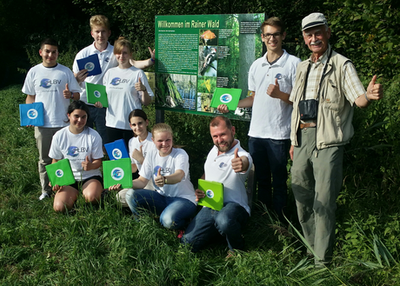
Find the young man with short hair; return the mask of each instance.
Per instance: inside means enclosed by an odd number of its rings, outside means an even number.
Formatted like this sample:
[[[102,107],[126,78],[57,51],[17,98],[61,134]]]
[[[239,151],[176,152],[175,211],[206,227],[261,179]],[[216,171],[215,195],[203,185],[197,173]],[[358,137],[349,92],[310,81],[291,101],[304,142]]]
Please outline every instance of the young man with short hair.
[[[263,22],[261,28],[262,32],[261,37],[267,49],[267,53],[253,63],[250,68],[248,79],[248,88],[251,92],[251,96],[239,101],[238,107],[252,107],[252,114],[249,132],[249,151],[254,161],[256,178],[258,185],[258,200],[277,214],[280,220],[285,222],[283,212],[287,199],[287,183],[288,173],[286,168],[288,160],[288,152],[290,145],[290,124],[292,108],[289,96],[295,81],[296,68],[301,59],[287,53],[281,46],[286,36],[284,23],[277,17],[272,17]],[[226,107],[222,106],[218,108],[222,112],[227,112]]]
[[[28,71],[22,90],[23,94],[27,94],[26,101],[27,104],[35,102],[42,102],[44,106],[44,125],[39,127],[35,127],[35,136],[39,153],[39,172],[42,190],[42,195],[38,198],[41,200],[51,195],[51,190],[45,166],[52,162],[48,155],[53,135],[60,129],[67,125],[67,110],[71,99],[75,100],[79,100],[81,90],[71,70],[63,65],[57,63],[58,53],[58,43],[52,39],[45,39],[41,44],[39,53],[42,58],[42,63],[35,66]]]

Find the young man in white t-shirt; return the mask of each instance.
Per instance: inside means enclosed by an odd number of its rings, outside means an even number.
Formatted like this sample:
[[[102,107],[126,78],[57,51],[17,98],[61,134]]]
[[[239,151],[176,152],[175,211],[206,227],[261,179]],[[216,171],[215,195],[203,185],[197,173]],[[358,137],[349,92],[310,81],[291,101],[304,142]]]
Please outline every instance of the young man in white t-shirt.
[[[240,145],[240,141],[234,138],[235,128],[231,123],[229,119],[221,116],[216,116],[210,123],[210,132],[215,146],[211,150],[208,155],[204,166],[205,172],[202,178],[209,181],[213,181],[223,183],[224,187],[224,204],[221,210],[217,211],[207,207],[203,207],[189,225],[181,240],[181,243],[190,244],[193,252],[196,252],[208,244],[215,236],[222,235],[226,240],[230,251],[244,248],[244,240],[241,232],[250,215],[250,210],[245,185],[245,181],[252,166],[252,159],[249,153],[244,150]],[[197,189],[196,194],[197,200],[205,196],[204,192]]]
[[[87,99],[85,86],[85,82],[96,84],[103,84],[103,77],[108,69],[118,66],[118,63],[113,52],[114,48],[108,41],[111,34],[110,25],[108,18],[102,15],[95,15],[90,18],[91,35],[94,40],[94,42],[80,51],[76,56],[73,65],[73,71],[78,82],[81,86],[82,90],[81,96],[81,100],[88,104],[90,114],[87,126],[93,128],[94,124],[98,132],[102,138],[103,144],[109,142],[106,138],[106,129],[105,124],[106,108],[97,108],[92,104],[87,102]],[[100,65],[102,70],[101,74],[87,77],[88,72],[86,69],[80,70],[76,61],[94,54],[98,54]],[[131,64],[137,68],[142,69],[146,68],[154,64],[155,58],[155,52],[149,48],[151,55],[151,59],[140,61],[131,60]]]
[[[27,104],[35,102],[42,102],[44,106],[44,125],[40,127],[35,127],[35,136],[39,153],[39,172],[42,190],[42,195],[38,198],[41,200],[51,195],[51,190],[45,166],[52,163],[51,159],[48,155],[53,135],[60,129],[67,125],[67,110],[71,99],[75,100],[79,100],[81,90],[71,70],[63,65],[57,63],[58,53],[58,43],[52,39],[45,39],[41,44],[39,53],[42,58],[42,63],[37,65],[30,69],[26,77],[22,90],[23,94],[27,94],[26,101]]]
[[[283,215],[283,210],[286,205],[287,197],[287,183],[288,173],[286,168],[288,160],[288,153],[290,146],[290,124],[292,108],[292,104],[289,100],[289,96],[295,81],[296,68],[301,59],[287,53],[282,47],[282,43],[286,36],[285,27],[282,21],[276,17],[271,17],[261,24],[261,37],[267,49],[267,53],[252,63],[248,78],[248,86],[251,96],[239,101],[238,107],[252,107],[252,115],[249,132],[249,152],[254,160],[256,177],[258,185],[258,200],[276,213],[281,221],[285,221]],[[222,113],[228,112],[226,105],[222,105],[217,108]]]

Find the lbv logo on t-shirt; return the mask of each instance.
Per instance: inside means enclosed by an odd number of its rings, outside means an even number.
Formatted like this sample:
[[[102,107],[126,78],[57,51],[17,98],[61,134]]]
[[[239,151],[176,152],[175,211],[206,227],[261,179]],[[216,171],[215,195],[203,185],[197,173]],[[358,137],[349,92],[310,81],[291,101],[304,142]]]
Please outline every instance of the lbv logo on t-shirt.
[[[40,87],[46,88],[47,89],[51,87],[53,85],[57,85],[61,83],[61,80],[55,80],[57,79],[50,80],[52,79],[45,79],[47,78],[40,80]]]
[[[127,79],[122,79],[118,77],[116,77],[111,80],[111,85],[115,86],[120,84],[127,83],[131,80]]]
[[[224,162],[221,162],[218,167],[219,169],[223,169],[228,165]]]
[[[88,148],[84,147],[79,148],[79,147],[74,146],[70,146],[68,149],[68,151],[67,155],[74,157],[75,157],[79,155],[79,153],[83,153],[88,152]]]

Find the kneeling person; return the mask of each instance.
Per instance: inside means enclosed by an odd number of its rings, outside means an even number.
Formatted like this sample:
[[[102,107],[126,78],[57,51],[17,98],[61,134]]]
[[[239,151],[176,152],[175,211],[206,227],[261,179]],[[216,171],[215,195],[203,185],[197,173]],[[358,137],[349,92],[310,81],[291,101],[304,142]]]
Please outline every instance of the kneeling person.
[[[182,149],[173,147],[173,133],[171,127],[164,123],[157,123],[152,130],[152,139],[155,145],[146,157],[139,173],[139,178],[133,180],[133,188],[126,193],[126,201],[130,209],[134,215],[139,215],[138,208],[144,208],[160,216],[160,223],[167,228],[177,230],[183,230],[187,225],[189,220],[194,216],[197,207],[196,198],[193,186],[190,181],[189,166],[189,158],[186,152]],[[150,180],[152,181],[156,191],[144,189]],[[111,187],[111,189],[117,189],[119,185]]]
[[[248,219],[250,214],[250,210],[245,186],[245,182],[252,165],[252,157],[240,145],[239,140],[234,139],[235,132],[235,128],[227,118],[220,116],[216,116],[210,123],[210,133],[215,145],[209,153],[204,166],[205,172],[203,176],[205,180],[220,182],[224,184],[224,203],[223,208],[219,211],[214,210],[204,206],[189,225],[184,236],[182,237],[181,242],[185,244],[190,244],[193,252],[197,252],[203,247],[215,236],[219,234],[225,237],[230,250],[244,248],[244,240],[242,236],[241,231]],[[197,200],[204,197],[204,193],[200,190],[196,190],[196,194]]]
[[[101,172],[99,168],[101,167],[103,155],[102,146],[102,140],[99,134],[94,130],[86,126],[89,114],[89,110],[86,104],[82,100],[74,101],[69,105],[67,114],[69,125],[56,132],[53,138],[48,156],[52,159],[52,164],[60,160],[66,158],[70,160],[71,167],[76,181],[74,184],[67,186],[54,185],[52,190],[56,192],[53,207],[56,212],[64,212],[72,209],[74,204],[78,197],[80,185],[82,189],[82,194],[87,202],[96,204],[100,201],[103,188]]]

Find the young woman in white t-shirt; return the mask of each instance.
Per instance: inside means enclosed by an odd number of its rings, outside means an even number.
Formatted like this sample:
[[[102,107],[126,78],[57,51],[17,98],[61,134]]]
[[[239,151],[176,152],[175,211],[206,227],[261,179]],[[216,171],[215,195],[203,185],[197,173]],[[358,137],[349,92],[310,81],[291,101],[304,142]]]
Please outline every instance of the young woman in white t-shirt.
[[[152,133],[148,131],[149,121],[146,114],[143,110],[139,109],[134,109],[129,115],[130,128],[131,128],[135,137],[131,138],[129,141],[129,154],[131,159],[132,165],[132,172],[135,179],[139,177],[138,173],[140,170],[146,156],[149,151],[155,149],[155,146],[152,140]],[[117,195],[117,199],[124,207],[128,207],[125,198],[126,192],[130,189],[122,189]],[[154,190],[154,187],[151,180],[150,180],[144,189]]]
[[[74,184],[67,186],[54,185],[52,190],[56,192],[54,200],[53,207],[56,212],[63,212],[71,209],[77,199],[79,193],[78,189],[82,187],[82,193],[86,201],[92,203],[99,203],[103,189],[101,173],[99,169],[102,163],[103,154],[101,137],[96,131],[86,126],[89,112],[87,105],[82,101],[78,100],[71,103],[68,108],[67,114],[69,125],[55,133],[50,148],[49,155],[53,163],[68,157],[76,181]]]
[[[130,60],[132,59],[133,51],[132,45],[130,41],[121,37],[114,43],[114,53],[118,63],[117,67],[109,69],[105,74],[103,80],[103,84],[106,88],[108,103],[108,107],[106,113],[106,121],[107,143],[112,142],[118,139],[123,139],[127,145],[129,140],[133,136],[127,119],[130,112],[135,109],[142,109],[142,105],[147,105],[151,103],[153,93],[148,83],[146,75],[142,70],[132,66]]]
[[[140,175],[138,179],[133,180],[133,189],[129,190],[126,195],[126,200],[130,208],[134,215],[138,215],[139,208],[144,208],[160,216],[160,221],[163,226],[167,228],[180,230],[185,228],[190,218],[193,217],[196,211],[196,198],[193,186],[190,180],[189,169],[189,158],[187,154],[183,149],[177,148],[173,148],[173,135],[171,127],[164,123],[159,123],[154,126],[152,130],[152,140],[155,144],[156,150],[151,150],[147,155],[139,174]],[[155,191],[143,189],[151,179],[155,187]],[[112,188],[120,187],[117,185]]]

